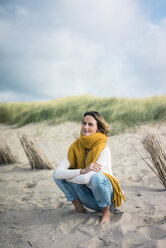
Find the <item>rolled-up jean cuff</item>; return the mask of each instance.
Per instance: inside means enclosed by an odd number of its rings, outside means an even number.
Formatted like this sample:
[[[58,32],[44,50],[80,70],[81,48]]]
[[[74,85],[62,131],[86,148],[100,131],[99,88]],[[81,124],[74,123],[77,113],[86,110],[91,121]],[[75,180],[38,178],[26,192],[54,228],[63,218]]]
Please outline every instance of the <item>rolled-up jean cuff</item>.
[[[107,202],[99,202],[98,200],[98,205],[102,208],[106,207],[110,205],[111,205],[111,201]]]
[[[100,173],[97,173],[92,177],[91,182],[90,182],[93,193],[97,201],[98,205],[102,208],[106,207],[111,205],[111,199],[113,196],[113,189],[112,185],[110,181],[104,174],[99,172]]]
[[[65,195],[67,201],[73,201],[77,199],[78,199],[78,197],[68,196],[70,195]]]

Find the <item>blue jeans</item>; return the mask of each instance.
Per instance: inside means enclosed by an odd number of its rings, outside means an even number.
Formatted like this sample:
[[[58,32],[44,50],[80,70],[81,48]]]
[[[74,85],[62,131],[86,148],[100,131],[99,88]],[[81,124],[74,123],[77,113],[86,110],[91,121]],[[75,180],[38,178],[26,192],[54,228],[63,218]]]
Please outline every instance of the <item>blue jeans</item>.
[[[97,173],[93,175],[91,180],[90,183],[91,189],[89,189],[86,185],[82,184],[78,184],[71,182],[66,181],[68,180],[62,179],[56,179],[53,172],[53,178],[55,182],[62,192],[65,194],[67,201],[73,201],[77,199],[79,199],[84,206],[93,210],[100,211],[101,211],[103,207],[107,207],[105,206],[111,205],[111,212],[114,208],[114,203],[115,202],[111,201],[113,198],[113,188],[111,183],[109,179],[102,173]]]

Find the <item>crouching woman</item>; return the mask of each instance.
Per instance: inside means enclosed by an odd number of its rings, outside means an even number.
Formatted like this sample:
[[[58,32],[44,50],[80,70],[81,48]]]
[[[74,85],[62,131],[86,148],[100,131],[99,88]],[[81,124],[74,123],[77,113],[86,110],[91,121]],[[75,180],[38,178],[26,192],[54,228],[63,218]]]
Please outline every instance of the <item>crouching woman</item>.
[[[53,178],[56,184],[65,195],[67,200],[72,202],[75,208],[75,212],[80,213],[85,213],[87,208],[97,211],[102,211],[102,216],[100,222],[101,224],[110,220],[110,211],[116,207],[121,205],[121,199],[125,200],[125,198],[117,180],[112,173],[111,162],[111,152],[107,144],[109,130],[108,125],[100,113],[93,111],[88,111],[83,116],[80,136],[69,148],[67,155],[54,171]]]

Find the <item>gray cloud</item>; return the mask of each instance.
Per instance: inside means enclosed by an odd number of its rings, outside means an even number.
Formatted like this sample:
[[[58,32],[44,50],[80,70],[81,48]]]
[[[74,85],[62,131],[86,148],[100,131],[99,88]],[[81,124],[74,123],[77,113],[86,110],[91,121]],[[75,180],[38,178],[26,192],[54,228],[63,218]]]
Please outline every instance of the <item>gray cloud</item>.
[[[38,1],[18,1],[1,1],[0,6],[0,95],[1,101],[7,101],[12,100],[16,101],[24,100],[49,99],[71,95],[82,94],[91,94],[101,96],[143,97],[153,95],[166,93],[166,54],[162,51],[166,51],[166,17],[159,18],[157,23],[152,20],[139,1],[125,0],[105,0],[101,1],[97,0],[86,0]]]

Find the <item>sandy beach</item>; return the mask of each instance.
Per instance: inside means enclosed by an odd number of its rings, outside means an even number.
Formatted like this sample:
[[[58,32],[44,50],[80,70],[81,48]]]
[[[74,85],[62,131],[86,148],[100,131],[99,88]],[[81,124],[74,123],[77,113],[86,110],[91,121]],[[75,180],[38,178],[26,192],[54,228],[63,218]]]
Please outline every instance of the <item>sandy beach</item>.
[[[67,152],[69,146],[75,139],[72,133],[80,131],[80,125],[76,123],[69,122],[55,126],[47,125],[47,123],[30,124],[20,128],[14,126],[0,125],[0,135],[7,143],[19,162],[15,164],[0,166],[0,247],[3,248],[62,248],[66,247],[91,248],[100,248],[104,247],[117,248],[133,248],[137,247],[148,248],[166,248],[166,192],[156,176],[139,156],[138,152],[145,156],[147,156],[140,140],[150,131],[160,134],[161,140],[165,141],[166,135],[166,124],[158,124],[154,126],[148,125],[143,126],[132,132],[126,132],[122,134],[109,137],[108,144],[112,153],[112,169],[124,192],[127,201],[123,202],[122,206],[114,211],[111,215],[111,221],[102,225],[99,224],[101,214],[90,210],[89,209],[87,214],[70,214],[73,207],[71,203],[66,201],[64,196],[55,184],[52,178],[53,171],[45,170],[31,170],[20,142],[18,136],[25,133],[38,143],[44,153],[55,168]]]

